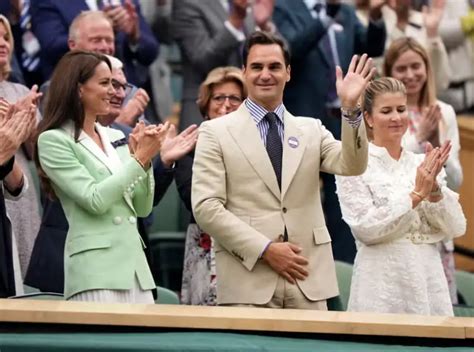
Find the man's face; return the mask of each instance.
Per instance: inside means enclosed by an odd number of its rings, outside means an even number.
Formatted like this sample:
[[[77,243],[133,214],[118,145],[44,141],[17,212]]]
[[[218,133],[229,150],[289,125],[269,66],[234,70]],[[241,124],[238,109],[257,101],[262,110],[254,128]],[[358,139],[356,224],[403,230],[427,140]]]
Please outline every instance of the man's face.
[[[282,102],[283,96],[283,91],[286,83],[290,78],[290,67],[285,65],[285,62],[282,49],[278,44],[266,44],[264,45],[258,44],[251,47],[247,58],[247,64],[243,71],[248,91],[248,96],[254,101],[259,104],[272,109]]]
[[[128,83],[126,79],[122,69],[114,69],[112,72],[112,84],[114,88],[115,93],[112,97],[110,101],[111,108],[110,109],[110,113],[115,118],[119,115],[125,98],[127,94],[127,89]]]
[[[115,39],[113,29],[111,25],[106,19],[100,18],[86,18],[80,22],[77,31],[77,38],[69,41],[69,46],[71,50],[74,49],[90,51],[96,52],[113,56],[115,51],[115,45],[114,41]]]

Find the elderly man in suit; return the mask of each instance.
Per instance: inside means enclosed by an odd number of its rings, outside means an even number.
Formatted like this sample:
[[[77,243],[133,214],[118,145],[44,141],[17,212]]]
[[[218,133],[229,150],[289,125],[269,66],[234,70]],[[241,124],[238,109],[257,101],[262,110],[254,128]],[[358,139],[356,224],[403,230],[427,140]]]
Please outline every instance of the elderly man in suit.
[[[271,21],[274,0],[256,0],[252,2],[248,0],[174,0],[173,5],[173,19],[172,24],[174,36],[181,50],[183,73],[183,88],[181,108],[180,130],[194,123],[199,124],[202,120],[196,101],[198,93],[198,88],[209,72],[213,69],[220,66],[241,66],[241,48],[247,36],[254,32],[257,26],[262,30],[271,31],[275,30],[274,26]]]
[[[143,86],[148,78],[148,66],[154,61],[158,54],[158,43],[149,26],[142,16],[138,0],[112,0],[108,1],[100,0],[76,0],[72,1],[54,0],[31,0],[32,29],[39,41],[42,49],[41,55],[44,78],[48,79],[58,61],[68,50],[68,37],[69,27],[72,22],[81,12],[89,10],[102,10],[111,20],[116,31],[115,42],[109,43],[110,51],[102,53],[116,56],[124,62],[124,70],[129,81],[137,86]],[[106,41],[111,39],[97,36],[96,40]]]
[[[238,110],[222,118],[202,123],[200,130],[193,169],[192,202],[194,214],[198,224],[215,239],[218,303],[228,305],[245,305],[282,308],[327,309],[326,299],[337,295],[338,291],[330,238],[321,209],[318,174],[320,170],[336,174],[355,175],[363,173],[367,164],[367,137],[357,101],[374,72],[372,60],[363,55],[359,61],[354,56],[344,79],[340,67],[336,71],[338,92],[342,105],[342,143],[336,140],[317,119],[293,116],[282,103],[284,87],[290,79],[290,56],[285,43],[280,37],[263,32],[254,32],[244,45],[244,77],[250,94]]]

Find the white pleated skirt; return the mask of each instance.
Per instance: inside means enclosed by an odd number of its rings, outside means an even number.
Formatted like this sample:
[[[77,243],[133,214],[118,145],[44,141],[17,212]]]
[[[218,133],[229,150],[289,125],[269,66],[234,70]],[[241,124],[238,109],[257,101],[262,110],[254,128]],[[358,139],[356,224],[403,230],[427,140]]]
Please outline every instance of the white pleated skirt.
[[[136,274],[135,277],[134,288],[127,290],[117,290],[101,289],[84,291],[74,295],[67,300],[73,301],[82,301],[102,303],[123,303],[146,304],[154,304],[153,294],[151,290],[142,290],[140,286]]]

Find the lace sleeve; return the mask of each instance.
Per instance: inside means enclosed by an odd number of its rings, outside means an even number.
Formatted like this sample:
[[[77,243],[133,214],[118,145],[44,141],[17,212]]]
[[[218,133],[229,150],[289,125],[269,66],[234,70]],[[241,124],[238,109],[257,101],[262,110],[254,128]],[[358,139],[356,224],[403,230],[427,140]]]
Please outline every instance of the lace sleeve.
[[[344,221],[349,225],[355,238],[363,243],[367,245],[373,245],[393,240],[404,235],[415,220],[419,219],[417,211],[412,209],[412,202],[408,193],[398,191],[392,188],[390,183],[380,184],[368,184],[364,181],[363,176],[350,177],[336,176],[337,191]]]

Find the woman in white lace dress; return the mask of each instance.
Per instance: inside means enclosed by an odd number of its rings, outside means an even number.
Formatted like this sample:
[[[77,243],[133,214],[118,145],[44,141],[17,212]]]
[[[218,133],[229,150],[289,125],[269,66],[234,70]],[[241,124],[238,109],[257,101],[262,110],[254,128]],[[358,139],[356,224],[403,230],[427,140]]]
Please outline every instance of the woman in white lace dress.
[[[337,186],[343,218],[349,225],[356,240],[358,250],[355,261],[348,310],[385,313],[405,313],[431,315],[454,315],[439,253],[436,246],[437,242],[465,234],[466,221],[458,200],[458,195],[446,187],[443,166],[449,155],[451,146],[449,140],[440,147],[433,148],[428,144],[426,154],[415,154],[402,148],[401,141],[408,125],[407,100],[405,86],[399,81],[392,78],[382,78],[369,83],[363,99],[363,108],[370,139],[368,168],[363,175],[352,177],[336,177]]]
[[[455,111],[452,106],[436,99],[436,95],[433,71],[428,52],[415,40],[408,38],[402,38],[393,42],[385,54],[384,70],[386,76],[393,77],[403,82],[407,90],[408,128],[402,140],[402,146],[415,153],[424,153],[424,149],[427,142],[435,147],[440,145],[448,139],[451,143],[451,149],[449,157],[444,167],[446,174],[447,186],[454,191],[458,190],[462,182],[463,174],[459,156],[460,147],[459,134]],[[458,303],[455,279],[454,248],[453,240],[442,242],[438,245],[443,263],[445,274],[447,278],[452,302]]]

